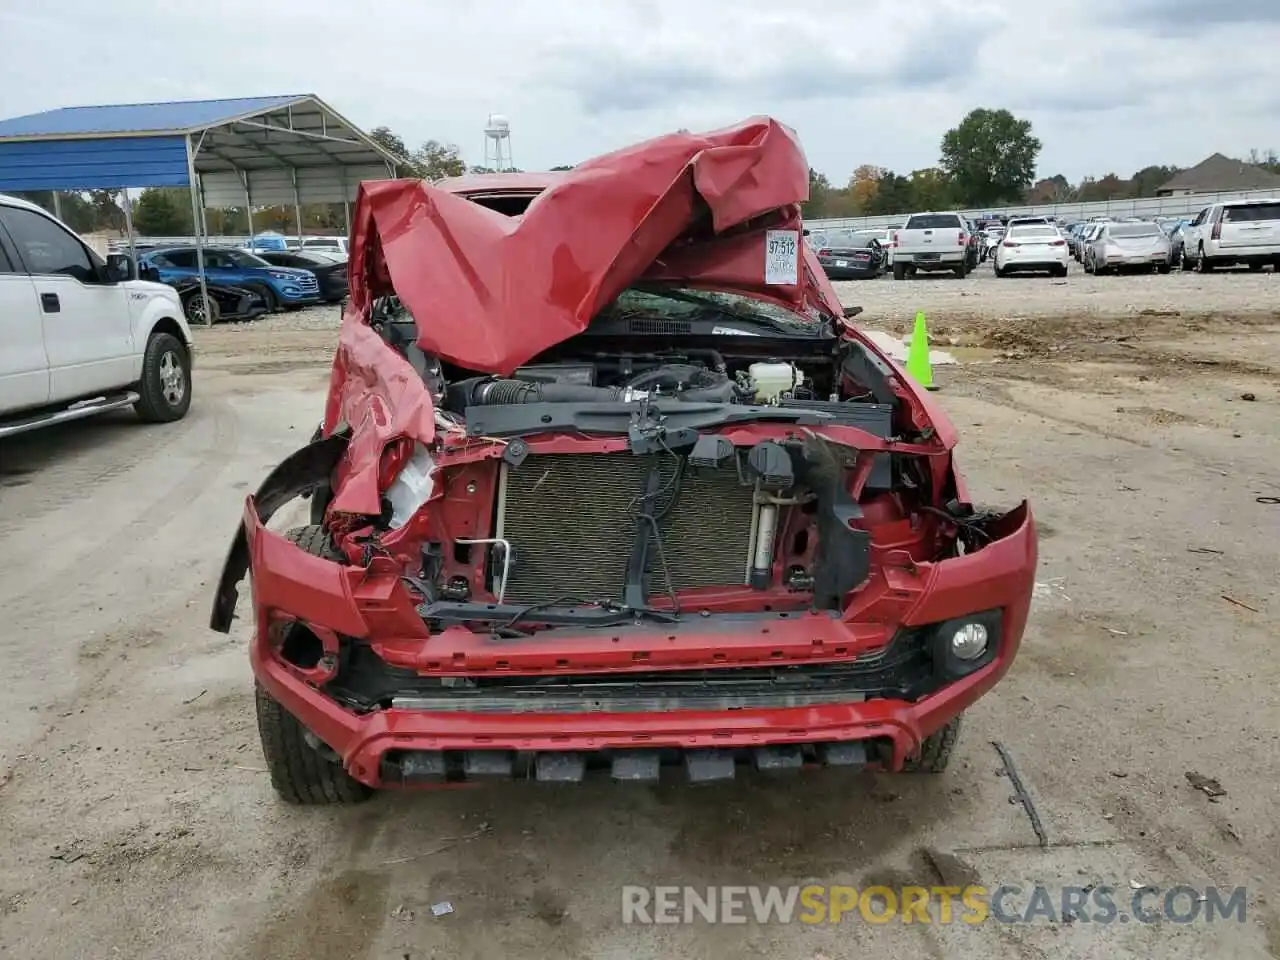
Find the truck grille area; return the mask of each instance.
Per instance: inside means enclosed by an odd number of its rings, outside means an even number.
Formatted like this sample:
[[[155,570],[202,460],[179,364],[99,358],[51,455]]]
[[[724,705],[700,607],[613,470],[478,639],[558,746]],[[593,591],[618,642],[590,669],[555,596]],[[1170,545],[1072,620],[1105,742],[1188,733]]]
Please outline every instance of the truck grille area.
[[[637,516],[648,484],[657,482],[651,508],[658,519],[661,549],[651,549],[647,583],[650,593],[665,594],[669,585],[674,589],[746,584],[751,542],[753,511],[753,489],[741,484],[735,464],[716,469],[690,469],[674,454],[637,455],[620,451],[610,454],[529,456],[519,467],[504,466],[506,491],[501,495],[501,523],[497,535],[512,544],[513,565],[504,593],[508,603],[547,603],[565,598],[588,601],[621,599],[638,524]]]

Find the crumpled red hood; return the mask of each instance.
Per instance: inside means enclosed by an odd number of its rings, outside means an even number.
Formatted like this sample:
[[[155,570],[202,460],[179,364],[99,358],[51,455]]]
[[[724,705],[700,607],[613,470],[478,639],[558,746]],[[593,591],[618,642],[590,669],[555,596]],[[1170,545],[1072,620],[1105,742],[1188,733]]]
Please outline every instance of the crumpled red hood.
[[[766,229],[801,230],[799,204],[808,198],[808,163],[792,130],[769,118],[753,118],[733,127],[706,134],[678,133],[658,138],[584,162],[540,195],[521,217],[510,217],[417,180],[375,181],[361,184],[354,213],[350,275],[350,308],[366,317],[374,297],[394,292],[416,320],[422,349],[470,370],[507,374],[548,348],[582,331],[599,311],[636,280],[659,280],[750,293],[797,307],[809,304],[839,318],[840,303],[811,250],[804,244],[796,283],[765,284]]]

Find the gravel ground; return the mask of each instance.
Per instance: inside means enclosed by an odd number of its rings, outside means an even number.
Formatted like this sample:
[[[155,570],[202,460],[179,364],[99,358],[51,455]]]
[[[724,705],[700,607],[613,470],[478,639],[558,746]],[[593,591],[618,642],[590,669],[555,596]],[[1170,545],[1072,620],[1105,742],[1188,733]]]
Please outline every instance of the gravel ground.
[[[910,320],[918,310],[943,319],[1013,319],[1047,317],[1116,317],[1150,315],[1190,316],[1207,315],[1247,315],[1275,311],[1280,303],[1280,275],[1269,270],[1259,273],[1237,270],[1203,275],[1191,272],[1132,274],[1098,277],[1086,274],[1074,263],[1067,278],[1054,279],[1038,275],[1019,275],[997,280],[989,264],[984,264],[962,281],[947,274],[919,275],[913,280],[895,281],[887,276],[875,280],[835,282],[835,287],[846,304],[861,304],[866,311],[861,319],[870,324]]]
[[[1280,774],[1280,670],[1275,655],[1277,510],[1256,498],[1279,495],[1280,277],[1249,275],[994,280],[986,270],[972,278],[839,284],[846,301],[866,305],[868,323],[900,330],[918,309],[965,362],[939,370],[940,400],[963,433],[959,457],[979,501],[1032,500],[1041,533],[1040,584],[1021,655],[1003,684],[971,710],[954,767],[941,779],[875,776],[703,789],[594,786],[561,792],[508,784],[489,789],[383,797],[356,810],[284,808],[271,794],[256,738],[244,623],[228,639],[206,629],[211,590],[245,495],[280,458],[304,442],[320,412],[338,314],[323,308],[200,332],[195,406],[184,422],[152,429],[115,415],[0,442],[0,601],[7,620],[0,642],[9,677],[0,718],[0,954],[21,958],[245,958],[249,960],[745,957],[798,960],[849,958],[1263,958],[1280,956],[1280,843],[1273,803]],[[619,922],[622,884],[947,883],[975,878],[984,884],[1112,884],[1125,909],[1132,884],[1249,887],[1245,923],[900,925],[632,927]],[[1001,740],[1013,754],[1053,841],[1042,849],[997,771],[990,740]],[[1188,784],[1189,771],[1218,779],[1226,794],[1213,799]],[[428,906],[445,899],[456,912],[433,919]]]

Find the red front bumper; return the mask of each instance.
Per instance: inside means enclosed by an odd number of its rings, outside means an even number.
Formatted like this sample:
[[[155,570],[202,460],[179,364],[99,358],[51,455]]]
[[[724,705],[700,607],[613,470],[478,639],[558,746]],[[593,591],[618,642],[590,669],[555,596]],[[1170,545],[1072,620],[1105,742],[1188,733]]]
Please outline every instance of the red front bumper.
[[[457,627],[428,637],[395,577],[382,578],[309,555],[260,524],[250,502],[245,514],[257,628],[251,660],[257,680],[283,707],[337,753],[352,776],[371,786],[382,786],[380,764],[387,751],[597,751],[623,749],[722,749],[875,739],[892,747],[880,763],[894,771],[919,751],[920,744],[989,690],[1008,671],[1020,643],[1034,584],[1037,536],[1026,505],[1013,512],[996,540],[979,552],[931,564],[878,570],[839,620],[802,614],[728,632],[703,619],[697,629],[667,626],[660,631],[608,630],[607,650],[602,650],[601,635],[556,629],[526,640],[493,641]],[[886,645],[899,627],[924,626],[995,608],[1002,613],[996,656],[986,666],[915,701],[884,699],[793,708],[651,713],[466,713],[389,709],[359,715],[332,701],[305,673],[280,659],[267,638],[269,622],[280,616],[295,617],[323,630],[364,638],[386,659],[437,676],[579,673],[591,668],[624,671],[850,661]]]

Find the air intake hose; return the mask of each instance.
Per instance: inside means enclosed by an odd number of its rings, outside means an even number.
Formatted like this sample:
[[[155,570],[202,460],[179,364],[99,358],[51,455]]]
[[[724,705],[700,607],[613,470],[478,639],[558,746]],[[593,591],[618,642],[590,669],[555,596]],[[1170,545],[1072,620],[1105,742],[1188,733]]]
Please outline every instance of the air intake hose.
[[[500,405],[541,402],[603,402],[616,401],[623,395],[624,387],[598,387],[578,384],[556,383],[539,383],[516,379],[491,379],[476,384],[471,391],[470,405]]]

